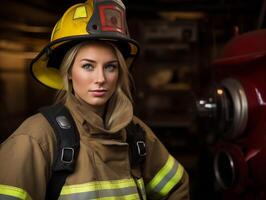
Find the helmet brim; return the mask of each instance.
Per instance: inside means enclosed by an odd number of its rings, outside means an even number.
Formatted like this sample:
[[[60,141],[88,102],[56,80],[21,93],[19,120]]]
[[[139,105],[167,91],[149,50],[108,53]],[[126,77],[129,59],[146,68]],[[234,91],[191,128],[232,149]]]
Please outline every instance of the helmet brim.
[[[48,44],[32,61],[30,65],[30,70],[32,75],[36,80],[42,84],[51,88],[57,89],[62,89],[63,85],[63,82],[61,77],[59,71],[60,66],[63,59],[68,50],[77,44],[86,41],[107,41],[112,43],[119,49],[126,60],[131,60],[127,64],[130,69],[133,63],[139,53],[139,46],[136,41],[129,38],[114,37],[99,35],[82,35],[80,36],[74,36],[62,38],[53,41]]]

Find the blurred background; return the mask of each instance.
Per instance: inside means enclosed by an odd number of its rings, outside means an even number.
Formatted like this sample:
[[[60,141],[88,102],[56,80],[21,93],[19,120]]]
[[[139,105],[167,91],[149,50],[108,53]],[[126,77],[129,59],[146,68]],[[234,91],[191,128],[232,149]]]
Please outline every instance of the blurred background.
[[[135,80],[135,113],[150,126],[172,154],[183,164],[190,174],[191,186],[191,199],[219,199],[220,195],[219,188],[214,180],[211,150],[214,139],[214,134],[207,131],[203,124],[199,122],[195,103],[196,99],[208,93],[210,86],[214,84],[213,80],[211,64],[215,59],[219,57],[225,44],[236,35],[261,28],[266,28],[265,11],[266,4],[264,0],[133,0],[124,0],[127,10],[128,24],[131,36],[140,43],[141,53],[134,66],[132,73]],[[0,142],[4,141],[19,125],[25,118],[37,112],[38,107],[53,103],[55,91],[42,86],[31,77],[29,69],[30,62],[49,40],[52,29],[56,22],[68,7],[82,1],[76,0],[1,0],[0,15]]]

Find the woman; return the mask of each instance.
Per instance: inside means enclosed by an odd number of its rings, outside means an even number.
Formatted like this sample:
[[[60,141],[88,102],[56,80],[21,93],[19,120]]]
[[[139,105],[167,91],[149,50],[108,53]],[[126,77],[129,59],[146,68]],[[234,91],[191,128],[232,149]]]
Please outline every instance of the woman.
[[[61,191],[59,199],[165,199],[173,200],[189,199],[188,184],[188,176],[182,165],[173,158],[148,127],[139,119],[133,115],[132,100],[130,92],[128,68],[133,58],[137,55],[138,49],[137,44],[128,37],[124,17],[124,5],[118,0],[88,1],[83,4],[78,4],[70,8],[56,25],[52,34],[52,41],[37,57],[32,64],[32,71],[35,78],[42,83],[48,86],[59,89],[58,101],[62,102],[69,110],[76,124],[80,139],[80,149],[76,162],[75,171],[67,177]],[[45,199],[47,184],[51,177],[57,142],[52,127],[42,114],[38,113],[24,121],[20,127],[1,145],[0,157],[2,161],[0,165],[0,199],[33,199],[40,200]],[[144,161],[138,165],[132,165],[129,153],[129,148],[126,142],[128,136],[126,128],[131,122],[138,124],[144,131],[146,155]],[[60,74],[57,67],[60,63]]]

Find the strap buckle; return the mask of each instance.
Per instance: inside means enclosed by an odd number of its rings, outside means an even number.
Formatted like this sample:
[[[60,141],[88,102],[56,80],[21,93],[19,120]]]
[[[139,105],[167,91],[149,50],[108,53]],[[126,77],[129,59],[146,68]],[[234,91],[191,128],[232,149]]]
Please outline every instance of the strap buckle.
[[[69,147],[63,147],[61,153],[61,161],[66,164],[69,164],[73,162],[74,160],[74,154],[75,152],[73,148]]]
[[[139,156],[143,157],[146,156],[146,152],[145,143],[144,141],[137,141],[136,143]]]

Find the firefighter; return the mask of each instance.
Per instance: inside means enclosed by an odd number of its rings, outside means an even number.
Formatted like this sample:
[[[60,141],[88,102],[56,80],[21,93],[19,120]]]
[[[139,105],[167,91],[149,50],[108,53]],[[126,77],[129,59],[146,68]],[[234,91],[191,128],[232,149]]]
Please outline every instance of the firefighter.
[[[52,199],[51,195],[46,194],[49,188],[60,190],[56,197],[60,199],[129,199],[157,199],[182,200],[189,199],[189,176],[181,164],[171,156],[149,127],[133,114],[132,98],[130,93],[129,76],[128,70],[139,51],[138,44],[129,37],[126,23],[125,6],[120,0],[89,0],[84,3],[77,4],[69,8],[55,26],[52,33],[50,42],[31,63],[32,75],[42,84],[59,90],[57,101],[65,106],[73,118],[79,137],[79,153],[73,148],[63,148],[62,152],[58,152],[58,138],[49,120],[43,114],[38,113],[25,120],[21,125],[0,147],[0,200],[12,199],[34,200]],[[137,150],[137,156],[130,149],[130,145],[126,142],[129,136],[127,127],[133,122],[136,132],[141,131],[145,140],[138,139],[135,146]],[[61,180],[62,174],[66,174],[67,170],[58,173],[54,166],[58,153],[60,162],[67,165],[76,159],[74,171]],[[68,119],[61,115],[56,118],[56,122],[63,130],[73,126]],[[52,178],[54,173],[60,174],[57,178]],[[65,158],[67,152],[71,155]],[[65,142],[64,135],[61,142]],[[62,188],[58,187],[62,183]]]

